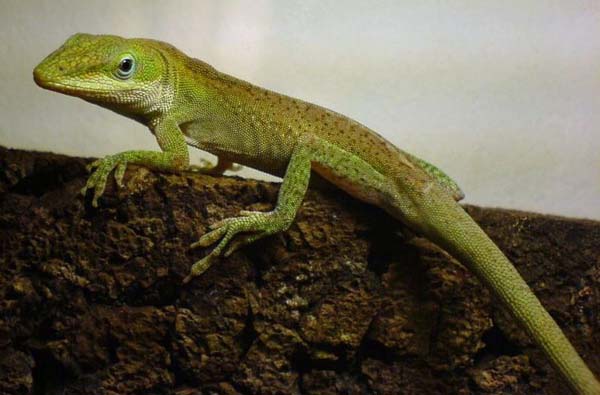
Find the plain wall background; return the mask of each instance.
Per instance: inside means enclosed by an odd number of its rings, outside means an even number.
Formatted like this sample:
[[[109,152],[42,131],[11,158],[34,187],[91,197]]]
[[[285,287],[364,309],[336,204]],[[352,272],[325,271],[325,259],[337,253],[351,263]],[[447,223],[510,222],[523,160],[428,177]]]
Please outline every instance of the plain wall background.
[[[371,127],[402,148],[433,162],[455,178],[467,194],[466,202],[600,219],[600,1],[512,0],[497,2],[462,0],[444,2],[429,0],[383,1],[125,1],[121,0],[69,1],[0,1],[0,144],[11,147],[49,151],[81,156],[100,156],[130,149],[158,149],[152,135],[142,125],[80,100],[36,88],[30,72],[38,62],[75,32],[102,33],[155,38],[170,42],[188,54],[203,59],[219,69],[262,86],[329,107]],[[262,174],[245,169],[241,175],[265,178]],[[194,149],[193,159],[205,156]]]

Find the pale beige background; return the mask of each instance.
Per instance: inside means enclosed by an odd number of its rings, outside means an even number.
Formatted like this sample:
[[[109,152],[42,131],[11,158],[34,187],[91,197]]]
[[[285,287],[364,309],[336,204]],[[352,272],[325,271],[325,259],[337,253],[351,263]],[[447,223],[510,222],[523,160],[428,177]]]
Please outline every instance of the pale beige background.
[[[324,105],[365,123],[398,145],[442,167],[460,183],[472,203],[600,219],[600,2],[594,0],[431,1],[427,0],[384,1],[182,1],[103,0],[85,1],[0,1],[0,145],[97,157],[134,148],[157,149],[152,137],[141,125],[76,99],[40,90],[31,80],[31,69],[74,32],[107,33],[163,39],[225,71],[266,87]],[[242,174],[259,177],[258,173],[246,171]]]

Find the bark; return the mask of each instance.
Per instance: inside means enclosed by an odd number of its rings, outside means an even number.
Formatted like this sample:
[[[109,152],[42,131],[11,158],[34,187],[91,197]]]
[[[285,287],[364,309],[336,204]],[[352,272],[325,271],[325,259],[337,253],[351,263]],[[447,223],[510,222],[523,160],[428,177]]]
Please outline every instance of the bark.
[[[181,284],[192,263],[206,254],[207,249],[191,250],[187,247],[219,219],[236,215],[240,209],[267,210],[274,206],[278,185],[236,178],[165,174],[131,166],[126,175],[126,187],[119,190],[111,179],[97,209],[78,193],[87,178],[86,159],[0,148],[0,394],[285,394],[564,394],[568,392],[543,356],[469,272],[429,242],[415,236],[379,210],[355,201],[341,192],[312,190],[308,195],[294,224],[287,232],[260,241],[219,262],[187,285]],[[466,208],[507,254],[593,370],[600,374],[600,223],[498,209]]]

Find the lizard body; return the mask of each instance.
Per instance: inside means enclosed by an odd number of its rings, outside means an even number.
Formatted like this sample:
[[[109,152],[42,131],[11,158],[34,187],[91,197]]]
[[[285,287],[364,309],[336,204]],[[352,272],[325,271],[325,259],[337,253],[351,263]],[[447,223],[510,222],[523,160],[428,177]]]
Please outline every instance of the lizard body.
[[[271,234],[286,230],[294,219],[308,187],[312,170],[356,198],[380,207],[412,229],[438,244],[474,272],[504,305],[537,343],[574,392],[581,394],[600,394],[600,385],[559,328],[506,257],[457,203],[463,195],[456,183],[434,166],[399,149],[368,128],[347,117],[319,106],[264,89],[220,72],[204,62],[190,58],[169,44],[153,40],[76,34],[35,68],[34,79],[42,87],[82,98],[143,123],[153,132],[162,151],[127,151],[98,160],[91,165],[94,170],[82,192],[94,189],[93,206],[103,193],[108,176],[112,171],[120,186],[128,162],[169,171],[183,171],[190,165],[187,144],[218,155],[219,164],[204,171],[218,174],[237,163],[283,177],[276,207],[270,212],[242,212],[239,217],[225,219],[214,224],[192,247],[217,245],[206,257],[194,264],[186,281],[206,270],[215,258],[228,255],[244,245]]]

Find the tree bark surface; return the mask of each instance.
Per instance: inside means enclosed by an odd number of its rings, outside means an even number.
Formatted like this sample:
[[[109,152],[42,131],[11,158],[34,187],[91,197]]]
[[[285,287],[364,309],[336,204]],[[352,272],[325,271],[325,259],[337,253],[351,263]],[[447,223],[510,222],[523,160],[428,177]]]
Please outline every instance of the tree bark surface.
[[[0,148],[0,394],[407,394],[565,394],[569,392],[537,348],[468,271],[425,239],[417,237],[380,210],[356,201],[340,192],[311,190],[290,230],[253,244],[214,264],[206,273],[187,284],[182,283],[192,264],[210,250],[187,248],[217,220],[236,215],[241,209],[270,210],[277,197],[278,184],[228,177],[161,173],[130,165],[122,189],[111,179],[97,209],[78,193],[87,179],[86,159]],[[467,206],[468,211],[512,261],[595,373],[600,374],[600,223],[523,212]]]

